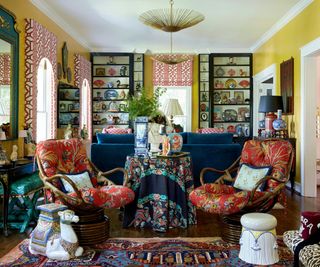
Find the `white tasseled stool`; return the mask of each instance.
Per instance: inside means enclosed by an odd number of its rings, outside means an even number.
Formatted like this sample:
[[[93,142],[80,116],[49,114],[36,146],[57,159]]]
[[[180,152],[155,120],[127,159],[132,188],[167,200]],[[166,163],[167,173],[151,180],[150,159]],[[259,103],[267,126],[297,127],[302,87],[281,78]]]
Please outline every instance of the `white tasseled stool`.
[[[241,219],[242,231],[239,243],[240,243],[240,249],[239,258],[244,261],[251,264],[268,265],[274,264],[279,261],[277,240],[276,239],[276,230],[277,222],[276,218],[272,215],[264,213],[249,213],[242,216]]]

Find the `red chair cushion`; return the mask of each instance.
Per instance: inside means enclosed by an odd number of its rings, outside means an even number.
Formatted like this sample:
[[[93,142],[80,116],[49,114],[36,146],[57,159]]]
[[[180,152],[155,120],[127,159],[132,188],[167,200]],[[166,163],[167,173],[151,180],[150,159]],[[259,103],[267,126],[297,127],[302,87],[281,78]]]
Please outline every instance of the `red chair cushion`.
[[[83,199],[87,203],[97,207],[104,208],[118,208],[123,206],[129,203],[134,200],[134,192],[129,188],[122,186],[114,185],[109,186],[103,186],[99,188],[95,188],[83,189],[79,190]],[[73,196],[77,196],[75,192],[73,192],[67,195]],[[69,203],[72,204],[74,203]]]
[[[250,196],[250,192],[246,191],[242,191],[238,192],[231,186],[226,185],[222,184],[205,184],[195,189],[190,193],[189,197],[192,203],[197,207],[202,209],[207,212],[211,213],[222,214],[231,214],[239,212],[241,209],[247,205]]]

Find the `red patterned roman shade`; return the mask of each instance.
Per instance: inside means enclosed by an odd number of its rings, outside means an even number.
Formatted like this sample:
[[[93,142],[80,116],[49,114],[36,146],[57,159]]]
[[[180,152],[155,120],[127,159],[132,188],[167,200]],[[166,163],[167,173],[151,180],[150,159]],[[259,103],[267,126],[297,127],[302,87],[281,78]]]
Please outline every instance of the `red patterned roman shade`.
[[[11,77],[10,79],[11,73],[11,65],[10,54],[8,53],[0,53],[0,85],[10,85],[10,83]]]
[[[165,64],[155,60],[153,62],[153,85],[156,86],[192,86],[193,66],[193,56],[189,56],[189,60],[178,64],[172,65]]]

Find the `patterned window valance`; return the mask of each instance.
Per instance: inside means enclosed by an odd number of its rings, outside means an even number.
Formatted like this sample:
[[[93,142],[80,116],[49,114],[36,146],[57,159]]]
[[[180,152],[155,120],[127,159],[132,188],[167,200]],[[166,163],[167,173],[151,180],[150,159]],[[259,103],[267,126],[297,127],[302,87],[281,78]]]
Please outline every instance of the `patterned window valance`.
[[[189,55],[189,60],[178,64],[173,65],[165,64],[155,60],[153,62],[153,85],[156,86],[192,86],[193,66],[193,56]]]
[[[47,58],[50,62],[52,66],[53,72],[51,103],[52,110],[50,119],[51,129],[50,138],[56,138],[57,129],[56,125],[57,115],[56,108],[57,110],[57,90],[54,89],[57,78],[57,37],[36,21],[32,19],[26,19],[25,34],[25,111],[25,125],[32,125],[33,137],[36,141],[37,117],[37,72],[40,62],[43,58]]]
[[[0,85],[10,85],[11,69],[11,63],[10,54],[8,53],[0,53]]]

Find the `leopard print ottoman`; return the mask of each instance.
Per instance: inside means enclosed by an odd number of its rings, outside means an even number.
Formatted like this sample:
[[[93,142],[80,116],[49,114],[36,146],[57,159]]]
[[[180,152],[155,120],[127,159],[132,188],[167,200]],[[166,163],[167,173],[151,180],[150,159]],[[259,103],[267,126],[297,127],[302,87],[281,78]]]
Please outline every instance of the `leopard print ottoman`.
[[[288,247],[293,253],[296,247],[300,242],[305,241],[299,235],[299,231],[297,230],[293,230],[289,231],[286,231],[283,235],[283,240],[287,247]]]
[[[316,244],[312,245],[309,245],[302,248],[299,254],[299,259],[303,266],[312,267],[319,267],[320,265],[320,244]]]

